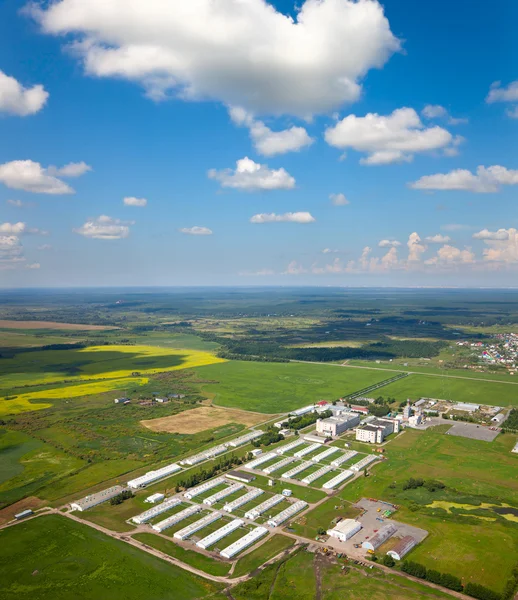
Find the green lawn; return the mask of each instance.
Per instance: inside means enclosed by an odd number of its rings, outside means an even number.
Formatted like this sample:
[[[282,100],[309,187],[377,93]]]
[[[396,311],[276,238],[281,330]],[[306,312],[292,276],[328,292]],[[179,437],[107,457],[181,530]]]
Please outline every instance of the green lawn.
[[[233,577],[238,577],[252,572],[266,562],[289,548],[294,545],[294,540],[280,534],[276,534],[268,539],[257,548],[253,550],[239,559],[233,573]]]
[[[214,398],[215,405],[273,414],[286,412],[323,399],[333,400],[394,376],[392,372],[388,374],[381,371],[372,370],[336,368],[324,365],[293,363],[268,363],[232,361],[196,368],[198,377],[215,382],[202,385],[202,391]]]
[[[103,598],[134,600],[149,598],[165,600],[192,600],[208,597],[222,588],[218,585],[200,578],[81,524],[76,523],[56,514],[38,518],[4,530],[0,531],[0,577],[3,600],[97,600]]]
[[[209,574],[219,576],[225,576],[228,572],[230,568],[230,563],[222,562],[193,550],[188,550],[174,542],[151,533],[138,533],[132,536],[132,537],[148,545],[165,553],[166,554]]]

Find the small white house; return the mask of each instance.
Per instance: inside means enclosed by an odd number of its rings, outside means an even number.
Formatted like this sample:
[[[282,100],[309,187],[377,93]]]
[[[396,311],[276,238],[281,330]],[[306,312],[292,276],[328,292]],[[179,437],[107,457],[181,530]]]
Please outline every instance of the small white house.
[[[162,493],[156,493],[144,499],[146,503],[149,503],[154,504],[164,499],[165,495]]]

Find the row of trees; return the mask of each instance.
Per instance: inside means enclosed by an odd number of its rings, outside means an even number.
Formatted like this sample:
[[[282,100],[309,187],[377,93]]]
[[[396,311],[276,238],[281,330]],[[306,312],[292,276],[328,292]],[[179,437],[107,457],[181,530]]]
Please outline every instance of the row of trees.
[[[110,500],[110,504],[114,506],[122,504],[124,501],[130,498],[132,498],[136,495],[131,491],[129,490],[125,490],[121,492],[121,493],[114,497]]]
[[[320,413],[315,412],[307,413],[307,414],[294,417],[288,422],[286,422],[286,426],[297,431],[305,428],[316,423],[317,420],[321,418],[324,419],[332,416],[333,414],[331,410],[327,410]]]
[[[510,412],[505,422],[505,427],[502,431],[506,431],[518,432],[518,409],[514,408]]]
[[[231,454],[231,455],[222,459],[211,467],[205,468],[197,472],[188,475],[186,478],[179,481],[176,486],[176,492],[179,492],[182,488],[185,489],[195,486],[217,475],[230,469],[235,466],[240,465],[250,459],[250,455],[248,454],[242,458]]]
[[[434,492],[437,490],[441,490],[446,488],[445,484],[439,481],[435,480],[424,480],[420,478],[410,478],[404,482],[402,486],[403,490],[416,489],[422,487],[426,489],[430,492]]]
[[[252,441],[252,445],[256,448],[262,446],[268,446],[283,440],[284,438],[279,432],[277,428],[270,426],[264,434],[260,437]]]

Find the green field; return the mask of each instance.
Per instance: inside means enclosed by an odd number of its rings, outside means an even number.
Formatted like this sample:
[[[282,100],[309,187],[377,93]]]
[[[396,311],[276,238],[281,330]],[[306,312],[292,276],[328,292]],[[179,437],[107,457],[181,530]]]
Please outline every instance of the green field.
[[[4,530],[0,531],[0,577],[3,600],[64,600],[77,599],[90,600],[104,598],[131,600],[141,600],[145,598],[159,598],[163,600],[192,600],[209,597],[221,589],[219,585],[200,578],[81,524],[76,523],[57,515],[51,515],[38,518]]]
[[[233,573],[233,577],[238,577],[254,571],[267,561],[270,560],[282,552],[293,546],[295,540],[282,535],[276,534],[268,539],[258,547],[249,552],[239,559]]]
[[[216,405],[272,414],[287,412],[322,399],[333,400],[389,378],[394,375],[374,370],[336,368],[325,365],[294,363],[272,363],[232,361],[224,363],[196,368],[198,377],[215,382],[203,385],[202,391],[212,397]]]
[[[518,507],[518,482],[517,478],[518,456],[509,452],[516,441],[515,436],[501,435],[492,443],[445,435],[431,429],[424,432],[408,430],[385,446],[387,460],[370,469],[370,477],[360,477],[345,487],[338,496],[342,501],[355,502],[362,497],[371,497],[393,502],[401,507],[394,518],[429,531],[428,538],[409,555],[409,560],[417,560],[427,567],[454,573],[465,581],[475,581],[500,592],[514,567],[518,562],[518,524],[498,516],[493,512],[485,512],[481,517],[462,515],[459,510],[449,516],[445,510],[428,508],[435,499],[470,504],[475,508],[482,502],[490,502]],[[331,518],[342,515],[342,511],[334,509],[338,501],[334,497],[306,515],[303,526],[296,525],[300,532],[312,538],[318,527],[328,528]],[[447,486],[445,490],[432,493],[423,489],[403,491],[401,484],[410,477],[439,480]],[[495,552],[495,547],[506,548],[506,552]]]

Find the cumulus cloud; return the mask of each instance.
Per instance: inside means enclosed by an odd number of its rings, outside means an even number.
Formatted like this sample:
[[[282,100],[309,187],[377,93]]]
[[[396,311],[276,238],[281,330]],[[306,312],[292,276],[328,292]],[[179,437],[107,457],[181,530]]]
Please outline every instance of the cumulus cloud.
[[[478,166],[476,174],[464,169],[459,169],[443,174],[437,174],[424,176],[408,185],[414,189],[437,190],[457,190],[468,191],[478,193],[491,193],[498,192],[502,185],[518,185],[518,170],[511,170],[498,165],[488,167]]]
[[[26,116],[34,114],[40,111],[44,106],[49,96],[49,94],[42,85],[35,85],[27,89],[22,85],[13,77],[7,75],[0,69],[0,113],[4,113],[19,116]]]
[[[147,206],[147,199],[143,198],[129,197],[125,197],[123,200],[124,205],[129,206],[139,207],[143,207]]]
[[[440,234],[438,234],[431,236],[427,236],[425,239],[426,242],[434,244],[445,244],[452,240],[449,236],[448,236]]]
[[[487,103],[504,102],[518,102],[518,80],[512,82],[507,86],[502,87],[501,82],[497,81],[492,84],[486,100]]]
[[[70,163],[62,167],[49,166],[47,171],[50,175],[67,178],[73,178],[78,177],[90,171],[92,171],[92,167],[87,164],[83,161],[76,163]]]
[[[60,169],[54,167],[44,168],[40,163],[29,160],[14,160],[0,165],[0,182],[12,189],[17,189],[29,192],[55,195],[72,194],[76,192],[71,187],[56,176],[58,174],[63,177],[75,177],[91,169],[84,163],[72,163]]]
[[[43,244],[39,246],[36,248],[40,251],[46,251],[54,249],[52,248],[54,247],[50,244]]]
[[[26,224],[22,222],[14,223],[4,222],[6,223],[0,223],[0,234],[7,234],[18,235],[23,234],[26,228]]]
[[[430,119],[442,119],[446,120],[448,124],[453,125],[466,124],[469,120],[465,118],[456,118],[451,116],[446,108],[440,105],[431,105],[429,104],[424,107],[421,113],[425,118]]]
[[[490,231],[487,228],[473,234],[473,239],[482,240],[495,240],[500,241],[509,239],[509,231],[505,229],[500,229],[494,232]]]
[[[427,265],[440,265],[447,266],[463,264],[470,264],[475,262],[475,254],[468,248],[462,250],[456,247],[449,245],[444,245],[438,250],[436,255],[424,262]]]
[[[426,251],[426,246],[421,243],[421,239],[417,232],[414,232],[410,234],[407,244],[408,250],[408,262],[420,262],[422,254]]]
[[[129,226],[135,223],[130,221],[125,222],[102,214],[101,216],[87,220],[81,227],[73,230],[74,232],[87,238],[97,239],[112,240],[126,238],[129,236],[130,230]]]
[[[58,0],[45,6],[31,5],[30,11],[47,34],[73,36],[74,50],[81,59],[88,74],[103,77],[118,77],[141,83],[151,98],[162,99],[174,95],[186,100],[213,99],[230,106],[242,106],[255,113],[292,114],[304,117],[317,113],[326,113],[358,98],[361,93],[361,80],[370,69],[382,67],[393,53],[400,50],[400,42],[392,33],[380,3],[376,0],[305,0],[293,18],[280,12],[265,0],[210,0],[129,2],[125,0]]]
[[[390,247],[397,247],[401,246],[401,242],[400,242],[396,240],[382,239],[378,244],[378,246],[383,248]]]
[[[4,270],[13,269],[25,262],[23,247],[18,236],[14,235],[4,235],[0,234],[0,270]]]
[[[515,106],[507,110],[506,113],[508,117],[514,119],[518,119],[518,106]]]
[[[267,165],[263,165],[255,162],[247,157],[236,161],[236,170],[226,169],[219,171],[212,169],[208,171],[208,178],[219,181],[222,187],[237,189],[247,191],[270,190],[286,190],[295,188],[295,180],[284,168],[276,169],[269,169]]]
[[[368,155],[359,161],[364,165],[378,165],[409,161],[413,158],[415,153],[444,149],[453,146],[456,142],[450,132],[438,126],[426,127],[413,108],[399,108],[387,116],[369,113],[363,117],[349,115],[325,131],[324,137],[327,143],[334,147],[343,149],[350,148]]]
[[[239,107],[233,107],[228,110],[232,119],[238,126],[245,126],[249,128],[251,138],[258,153],[265,156],[272,156],[300,150],[314,143],[314,139],[310,137],[305,128],[301,127],[293,126],[291,128],[279,131],[273,131],[261,121],[253,118],[252,114]]]
[[[194,227],[186,228],[181,228],[179,232],[190,235],[205,236],[214,234],[212,230],[206,227],[198,226],[192,226]]]
[[[336,194],[330,194],[330,196],[329,197],[333,205],[338,206],[342,206],[350,204],[350,202],[345,196],[343,193],[338,193]]]
[[[259,224],[275,222],[290,222],[304,224],[315,222],[317,220],[308,212],[289,212],[284,214],[266,213],[256,214],[249,219],[251,223]]]
[[[281,273],[284,275],[296,275],[303,274],[309,272],[305,268],[296,261],[291,261],[284,272]]]

